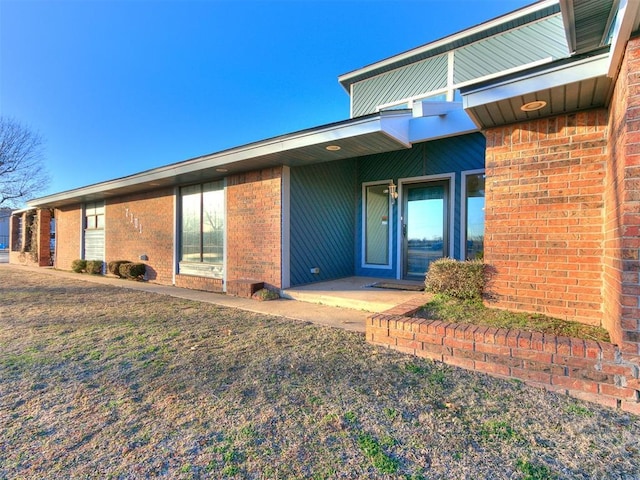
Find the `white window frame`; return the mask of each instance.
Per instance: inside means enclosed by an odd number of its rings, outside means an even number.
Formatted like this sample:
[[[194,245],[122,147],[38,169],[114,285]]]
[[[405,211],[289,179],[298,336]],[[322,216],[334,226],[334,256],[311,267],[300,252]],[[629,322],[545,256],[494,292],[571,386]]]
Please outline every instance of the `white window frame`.
[[[227,179],[223,178],[193,184],[183,185],[177,189],[176,214],[176,224],[175,235],[180,241],[176,243],[175,256],[177,267],[177,274],[195,276],[207,278],[221,279],[223,283],[223,291],[226,291],[228,230],[227,225],[228,220],[227,201]],[[182,195],[181,188],[196,185],[201,187],[200,195],[203,195],[202,186],[206,183],[221,182],[223,194],[223,208],[224,212],[223,225],[224,232],[223,239],[223,246],[222,273],[216,273],[214,265],[204,262],[191,262],[181,260],[182,256]],[[199,228],[202,229],[202,223]]]
[[[399,208],[399,213],[397,217],[397,263],[398,267],[396,275],[396,279],[402,279],[404,266],[402,257],[403,253],[403,230],[402,226],[404,214],[404,201],[405,189],[407,185],[445,180],[449,182],[449,195],[448,199],[449,211],[448,226],[449,224],[449,249],[448,256],[454,258],[454,247],[455,239],[454,235],[455,205],[455,172],[451,173],[402,178],[398,179],[398,191],[399,195],[397,201]]]
[[[361,238],[361,268],[392,270],[393,244],[393,234],[392,230],[393,226],[393,205],[390,199],[389,201],[388,212],[388,224],[389,228],[388,241],[388,264],[370,264],[366,263],[366,220],[367,216],[366,205],[366,191],[369,186],[383,185],[387,186],[391,183],[392,179],[388,179],[384,180],[372,181],[362,183],[362,198],[361,229],[362,233]]]
[[[466,235],[467,227],[466,197],[467,177],[471,175],[485,174],[485,169],[477,169],[473,170],[461,171],[461,182],[460,225],[460,243],[459,258],[462,260],[466,260],[466,243],[467,239]]]

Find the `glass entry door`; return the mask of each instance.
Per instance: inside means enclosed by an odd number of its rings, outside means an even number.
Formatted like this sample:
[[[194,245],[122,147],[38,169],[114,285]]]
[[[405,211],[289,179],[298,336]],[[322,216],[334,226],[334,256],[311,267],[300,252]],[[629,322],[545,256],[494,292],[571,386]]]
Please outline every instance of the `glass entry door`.
[[[449,250],[448,241],[448,220],[449,216],[448,193],[449,185],[448,181],[433,182],[408,185],[405,188],[403,211],[403,239],[404,279],[423,280],[431,262],[448,255]]]

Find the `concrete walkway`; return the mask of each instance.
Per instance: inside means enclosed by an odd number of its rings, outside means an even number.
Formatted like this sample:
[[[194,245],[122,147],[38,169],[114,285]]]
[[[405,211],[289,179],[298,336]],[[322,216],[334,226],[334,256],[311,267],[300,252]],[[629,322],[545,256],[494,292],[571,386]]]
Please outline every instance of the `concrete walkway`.
[[[351,284],[357,297],[356,302],[352,306],[361,306],[369,297],[371,305],[375,305],[377,309],[368,311],[344,306],[333,306],[317,303],[319,296],[306,295],[309,301],[286,299],[263,302],[247,298],[236,297],[224,294],[207,292],[145,282],[138,282],[103,276],[82,274],[46,268],[31,267],[0,263],[1,269],[13,269],[28,270],[52,276],[52,282],[57,278],[66,278],[128,289],[154,293],[190,300],[214,304],[262,314],[278,316],[361,333],[365,332],[365,321],[372,311],[382,311],[404,302],[421,294],[412,292],[364,287],[368,280],[357,277],[319,284],[314,287],[321,292],[329,291],[338,292],[337,286]],[[338,294],[348,300],[348,290]],[[376,295],[385,301],[375,301]],[[318,301],[322,301],[322,292]]]

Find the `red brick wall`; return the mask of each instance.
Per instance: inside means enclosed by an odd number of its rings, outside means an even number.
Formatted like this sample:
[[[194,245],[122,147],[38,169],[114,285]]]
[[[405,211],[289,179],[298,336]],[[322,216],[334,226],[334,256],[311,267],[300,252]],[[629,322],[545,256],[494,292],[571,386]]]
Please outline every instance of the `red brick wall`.
[[[174,193],[172,188],[160,190],[106,200],[105,213],[105,246],[106,262],[117,260],[126,260],[145,263],[147,267],[145,278],[153,282],[163,284],[173,284],[173,275],[174,253],[173,249],[174,237]],[[146,255],[149,260],[141,260],[140,255]]]
[[[626,356],[617,346],[611,344],[539,333],[501,329],[483,326],[449,323],[410,317],[426,302],[424,297],[417,298],[381,314],[373,315],[366,320],[366,340],[370,343],[386,346],[402,352],[497,376],[517,378],[538,387],[635,413],[640,414],[640,385],[638,364],[635,358]]]
[[[56,269],[66,270],[70,270],[73,260],[79,259],[81,255],[81,241],[82,227],[81,204],[72,206],[57,208],[54,213],[56,221],[56,248],[54,265]]]
[[[610,108],[610,160],[607,164],[607,187],[605,193],[606,220],[605,224],[604,291],[606,302],[603,325],[609,330],[614,342],[619,343],[626,352],[640,355],[640,136],[640,38],[630,40],[617,82]]]
[[[227,280],[250,279],[264,282],[268,286],[281,288],[281,208],[282,168],[277,167],[228,177],[227,182]]]
[[[608,118],[605,109],[560,116],[487,130],[486,170],[487,180],[485,220],[485,261],[496,268],[493,286],[497,307],[542,313],[561,318],[597,325],[601,324],[603,313],[602,277],[604,203],[603,199],[607,150]]]
[[[222,279],[209,278],[205,277],[200,277],[189,275],[183,275],[177,274],[175,278],[175,285],[178,287],[219,293],[223,292],[223,284]]]
[[[38,235],[38,266],[48,266],[52,265],[50,241],[51,225],[51,219],[52,213],[50,209],[37,209]]]

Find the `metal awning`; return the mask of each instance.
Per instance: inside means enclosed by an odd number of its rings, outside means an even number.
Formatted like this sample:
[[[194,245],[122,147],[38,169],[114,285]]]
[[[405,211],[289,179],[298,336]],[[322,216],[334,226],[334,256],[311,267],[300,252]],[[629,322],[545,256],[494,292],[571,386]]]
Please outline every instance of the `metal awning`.
[[[170,187],[219,179],[236,173],[284,165],[294,167],[410,148],[409,135],[409,124],[412,114],[406,111],[390,111],[318,127],[277,137],[146,171],[129,176],[38,198],[27,202],[29,207],[46,207],[51,208],[106,199],[112,197]]]

